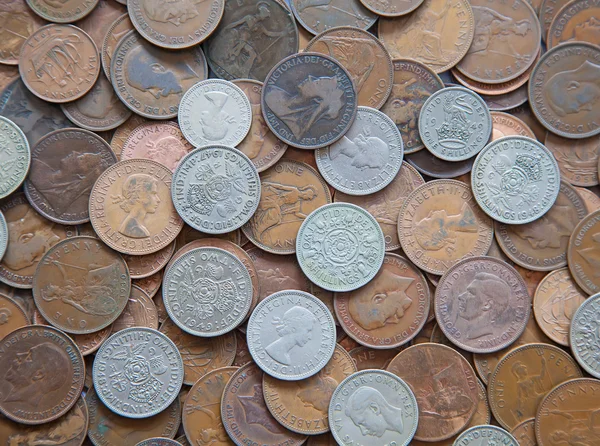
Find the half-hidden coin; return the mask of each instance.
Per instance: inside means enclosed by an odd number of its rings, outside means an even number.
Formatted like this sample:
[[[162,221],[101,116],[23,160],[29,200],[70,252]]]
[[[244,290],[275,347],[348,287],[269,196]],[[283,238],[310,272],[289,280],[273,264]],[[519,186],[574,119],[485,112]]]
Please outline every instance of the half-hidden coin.
[[[9,236],[9,232],[7,222],[4,215],[0,210],[0,261],[6,252],[8,243]]]
[[[119,316],[112,325],[112,334],[116,333],[124,329],[134,327],[144,327],[158,330],[159,324],[158,311],[154,302],[142,289],[135,285],[132,285],[126,306]]]
[[[439,158],[427,150],[418,150],[420,151],[405,156],[405,160],[418,170],[421,174],[429,176],[433,178],[442,179],[450,179],[467,174],[471,171],[475,158],[468,159],[464,161],[454,162],[446,161]]]
[[[162,270],[142,279],[132,279],[132,285],[135,285],[142,289],[150,298],[154,298],[160,288],[161,288],[162,284],[163,271]]]
[[[129,269],[130,277],[133,279],[141,279],[150,276],[163,269],[172,257],[175,251],[175,241],[155,253],[140,256],[134,255],[124,255],[123,257]]]
[[[114,20],[126,13],[127,9],[117,2],[110,0],[99,0],[96,7],[84,19],[77,21],[76,26],[80,28],[88,34],[94,42],[100,54],[103,40]],[[32,0],[35,1],[41,1],[39,0]],[[45,2],[47,0],[41,0]]]
[[[572,1],[570,0],[541,0],[538,15],[542,31],[542,39],[547,45],[548,39],[548,35],[549,29],[554,19],[562,8],[566,5]],[[551,47],[547,46],[548,51]],[[571,39],[576,41],[579,39]]]
[[[115,130],[111,139],[110,142],[111,147],[117,158],[119,160],[125,143],[132,132],[139,126],[145,123],[150,122],[149,120],[137,114],[132,114],[132,116]]]
[[[3,149],[0,158],[0,162],[3,167],[3,174],[0,180],[0,198],[5,198],[17,189],[25,179],[29,171],[31,159],[30,147],[27,138],[21,129],[12,121],[0,115],[0,144]]]
[[[593,137],[574,140],[566,138],[547,132],[544,144],[553,154],[557,161],[560,171],[561,178],[566,181],[575,186],[586,187],[595,186],[599,184],[598,171],[598,162],[600,159],[600,137]]]
[[[103,71],[108,79],[111,80],[111,62],[116,45],[122,37],[130,31],[134,30],[134,27],[127,13],[117,17],[106,32],[103,38],[102,43],[99,48]]]
[[[290,5],[295,17],[302,26],[311,33],[317,35],[333,27],[352,26],[365,30],[369,29],[375,22],[378,17],[375,13],[365,8],[359,0],[333,0],[332,2],[324,3],[317,0],[291,0]]]
[[[586,42],[591,44],[598,45],[598,18],[600,15],[600,7],[597,3],[580,0],[568,2],[559,10],[556,13],[550,24],[546,41],[549,50],[560,44],[571,41]]]
[[[598,322],[600,319],[600,294],[596,294],[583,302],[576,311],[574,315],[570,326],[569,337],[570,346],[574,356],[583,369],[593,377],[600,379],[600,356],[598,352]]]
[[[492,120],[492,130],[491,141],[496,140],[502,137],[508,136],[519,135],[535,139],[535,135],[531,129],[527,125],[527,124],[518,118],[510,114],[497,111],[491,111],[490,113]]]
[[[385,369],[389,363],[402,349],[376,349],[364,346],[358,346],[348,352],[356,365],[357,371],[369,369]]]
[[[492,444],[500,444],[506,446],[520,446],[520,443],[507,431],[499,427],[492,425],[482,425],[472,427],[463,432],[455,440],[454,445],[459,446],[486,446]]]
[[[24,1],[8,1],[1,6],[3,14],[1,20],[3,30],[2,33],[2,39],[0,42],[0,64],[9,65],[18,65],[21,48],[28,37],[40,27],[45,24]]]
[[[31,10],[44,19],[56,23],[69,23],[77,21],[88,15],[98,4],[99,0],[62,0],[57,2],[53,1],[39,0],[26,0]]]
[[[537,442],[535,434],[535,418],[531,418],[522,422],[518,425],[510,432],[512,436],[516,439],[519,445],[524,446],[537,446]]]
[[[172,439],[159,437],[155,437],[148,439],[144,440],[138,443],[134,446],[182,446],[180,442]]]
[[[596,210],[582,219],[574,229],[570,238],[567,250],[567,262],[572,275],[576,283],[589,295],[595,294],[600,291],[600,277],[597,270],[600,266],[600,210]]]
[[[390,1],[384,0],[360,0],[361,2],[366,8],[380,16],[389,17],[398,17],[410,13],[422,4],[423,0],[412,0],[408,1],[402,0],[394,0]]]
[[[27,314],[19,304],[11,298],[3,294],[0,294],[0,341],[10,333],[18,328],[26,326],[31,323]]]

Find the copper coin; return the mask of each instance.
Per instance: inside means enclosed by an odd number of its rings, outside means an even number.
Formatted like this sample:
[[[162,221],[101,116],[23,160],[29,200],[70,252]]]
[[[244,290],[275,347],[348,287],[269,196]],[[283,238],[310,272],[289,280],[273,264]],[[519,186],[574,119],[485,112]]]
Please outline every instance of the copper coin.
[[[208,373],[220,368],[232,365],[235,357],[237,347],[235,331],[211,339],[194,336],[187,333],[182,330],[168,318],[160,327],[160,331],[175,343],[182,357],[184,368],[184,384],[189,385],[194,385],[200,378]]]
[[[18,328],[26,326],[30,324],[30,320],[23,308],[20,306],[12,299],[6,295],[0,294],[0,341],[7,335]]]
[[[26,0],[31,9],[42,18],[51,22],[60,23],[70,23],[81,19],[89,14],[96,6],[99,0],[61,0],[57,1],[39,0]]]
[[[27,39],[22,48],[19,69],[23,81],[29,90],[35,95],[48,102],[61,103],[73,101],[85,95],[93,86],[100,72],[100,64],[97,48],[90,36],[79,28],[71,25],[63,25],[51,24],[38,29]]]
[[[234,243],[239,246],[243,246],[241,229],[236,230],[224,233],[225,234],[209,234],[198,231],[186,224],[185,225],[176,239],[176,249],[177,251],[192,241],[207,238],[216,238]],[[248,241],[246,238],[246,244]]]
[[[119,161],[125,143],[130,135],[135,129],[141,125],[150,121],[136,114],[132,114],[132,116],[115,130],[110,142],[111,147],[116,156]]]
[[[80,334],[90,333],[103,329],[115,321],[126,306],[130,290],[130,280],[127,266],[122,257],[108,248],[96,238],[80,236],[64,240],[55,245],[46,252],[37,267],[33,282],[33,292],[36,305],[42,315],[54,326],[69,333]]]
[[[550,24],[546,41],[549,49],[550,49],[561,43],[572,41],[585,42],[597,45],[599,41],[598,27],[599,28],[598,18],[600,15],[600,5],[596,2],[592,2],[581,0],[567,2],[560,10],[556,12]]]
[[[420,151],[405,156],[405,160],[422,174],[433,178],[446,179],[452,179],[470,172],[474,163],[475,157],[464,161],[451,162],[440,159],[427,150],[418,150]]]
[[[288,146],[276,137],[268,127],[262,114],[261,105],[261,95],[263,86],[262,82],[248,79],[240,79],[232,82],[239,87],[249,99],[252,112],[252,121],[249,133],[236,147],[250,159],[256,168],[258,172],[262,172],[275,164],[284,154]]]
[[[543,143],[545,139],[548,132],[544,126],[539,122],[537,118],[532,111],[531,105],[529,102],[512,110],[511,109],[511,114],[517,117],[527,124],[536,136],[537,140]]]
[[[404,147],[404,154],[414,153],[424,148],[418,129],[418,121],[421,108],[430,95],[444,87],[443,82],[435,72],[427,66],[410,59],[394,59],[393,64],[393,81],[390,96],[380,109],[394,121],[401,133]]]
[[[460,0],[453,4],[431,0],[426,0],[415,11],[400,18],[380,18],[378,28],[378,35],[393,58],[409,58],[428,66],[437,73],[445,71],[457,64],[467,53],[473,41],[475,30],[475,21],[473,11],[468,0]]]
[[[103,171],[116,162],[116,158],[109,145],[97,135],[87,130],[70,128],[55,131],[42,138],[32,149],[32,161],[29,175],[24,184],[24,191],[31,205],[43,216],[55,222],[63,224],[79,224],[89,221],[89,204],[91,188]]]
[[[429,342],[446,346],[451,348],[465,358],[470,365],[474,368],[474,357],[473,353],[469,352],[458,347],[448,339],[448,338],[440,328],[438,323],[436,322],[431,332],[430,340]]]
[[[334,0],[329,2],[325,2],[317,0],[291,0],[290,4],[296,18],[301,25],[307,30],[313,34],[317,35],[331,28],[345,26],[353,26],[365,30],[369,29],[375,22],[378,17],[375,13],[365,8],[359,0]]]
[[[463,430],[476,412],[479,400],[478,393],[478,381],[472,368],[466,360],[458,353],[449,347],[431,343],[426,343],[413,346],[401,352],[391,361],[386,370],[396,374],[408,384],[416,397],[419,411],[419,423],[414,439],[428,442],[439,441],[449,438]]]
[[[492,95],[481,93],[479,94],[486,103],[491,111],[509,111],[516,107],[523,105],[528,100],[527,91],[527,85],[523,85],[510,92],[499,94],[501,95]]]
[[[495,222],[496,238],[500,247],[511,260],[528,269],[540,271],[550,271],[567,265],[567,249],[570,237],[575,227],[587,214],[585,203],[577,191],[565,181],[561,181],[559,193],[554,204],[547,213],[533,222],[520,225],[506,224]]]
[[[200,46],[177,52],[171,52],[154,46],[145,40],[135,31],[131,31],[124,35],[114,48],[110,71],[113,85],[117,94],[124,104],[134,112],[144,117],[152,119],[166,119],[173,118],[177,115],[179,103],[184,93],[194,84],[207,78],[208,70],[205,57]]]
[[[561,137],[552,133],[548,132],[545,139],[545,146],[552,152],[558,163],[561,177],[573,185],[586,187],[598,185],[599,181],[598,174],[598,163],[600,159],[600,138],[596,136],[588,138],[574,140]]]
[[[221,420],[220,405],[225,387],[239,367],[221,367],[209,371],[200,378],[196,380],[188,395],[183,406],[183,426],[186,436],[193,445],[205,445],[226,446],[234,444],[229,437]]]
[[[4,338],[3,347],[0,351],[0,363],[4,364],[5,371],[0,379],[0,395],[4,396],[0,404],[0,411],[10,419],[19,423],[36,425],[46,423],[57,419],[68,412],[76,403],[84,384],[85,366],[83,358],[74,342],[62,332],[52,327],[39,325],[31,325],[17,329]]]
[[[389,17],[398,17],[410,13],[422,4],[423,0],[412,0],[408,1],[402,0],[360,0],[361,2],[366,8],[380,16]]]
[[[543,55],[534,68],[529,84],[529,99],[533,111],[544,127],[550,131],[560,136],[576,139],[585,138],[600,134],[600,107],[596,106],[600,96],[600,90],[597,84],[600,74],[600,48],[591,44],[580,42],[573,42],[557,46]]]
[[[333,355],[327,364],[315,375],[300,381],[283,381],[264,374],[263,379],[263,393],[267,407],[275,419],[289,430],[302,434],[314,435],[329,431],[328,410],[333,393],[341,381],[357,371],[356,366],[349,354],[340,345],[336,345]]]
[[[33,320],[36,309],[32,293],[30,289],[24,289],[14,288],[0,282],[0,294],[8,297],[18,305],[25,313],[28,320],[31,321]]]
[[[497,112],[490,112],[493,126],[491,139],[492,141],[506,136],[519,135],[528,137],[532,139],[536,139],[532,130],[521,120],[507,113]]]
[[[117,44],[122,37],[130,31],[135,29],[127,13],[116,18],[105,32],[103,39],[99,48],[103,71],[108,79],[111,79],[111,72],[110,70],[112,58]]]
[[[570,379],[582,377],[582,373],[572,357],[559,348],[548,344],[528,344],[517,348],[506,354],[501,360],[490,378],[488,389],[488,394],[492,411],[496,420],[507,430],[511,430],[523,421],[534,416],[539,405],[546,394],[555,386]]]
[[[492,220],[483,213],[475,201],[469,186],[459,181],[451,180],[435,180],[420,186],[409,195],[400,211],[398,219],[398,235],[404,252],[415,265],[428,272],[441,275],[466,255],[470,257],[486,254],[491,244],[493,233]]]
[[[535,435],[535,419],[531,418],[520,423],[511,431],[511,435],[517,440],[520,446],[537,446],[537,441]]]
[[[393,348],[385,349],[376,349],[364,346],[359,346],[352,349],[348,352],[356,365],[356,370],[360,371],[368,369],[386,369],[389,363],[401,350]]]
[[[130,277],[133,279],[141,279],[152,275],[164,268],[172,257],[175,251],[175,242],[173,242],[155,253],[140,256],[134,255],[124,255],[123,257],[129,269]]]
[[[160,324],[164,323],[168,318],[169,320],[169,316],[164,303],[164,299],[162,299],[162,287],[160,291],[159,297],[152,301],[156,304],[155,305],[157,310],[159,324]]]
[[[296,250],[296,238],[301,225],[309,214],[318,208],[332,202],[329,190],[325,182],[318,172],[308,165],[290,160],[282,160],[261,175],[261,195],[257,210],[247,223],[241,229],[252,243],[267,251],[278,254],[293,254]]]
[[[590,190],[583,187],[578,187],[574,186],[579,193],[583,200],[589,213],[593,212],[596,210],[600,209],[600,197]]]
[[[232,366],[240,367],[244,365],[253,361],[248,348],[246,337],[239,329],[234,331],[236,338],[236,348],[235,357]]]
[[[136,279],[132,280],[132,285],[135,285],[142,289],[150,298],[154,298],[160,288],[162,284],[163,271],[162,270],[149,276],[142,279]]]
[[[486,255],[503,261],[511,265],[512,266],[514,266],[514,262],[507,257],[500,247],[496,238],[495,236],[493,240],[492,239],[492,244]]]
[[[182,412],[180,402],[178,398],[166,409],[160,413],[149,418],[139,419],[126,418],[111,411],[100,401],[93,387],[85,394],[89,412],[89,421],[88,436],[95,446],[117,445],[124,446],[134,446],[140,441],[158,436],[169,438],[174,438],[180,425]]]
[[[570,0],[542,0],[541,3],[539,13],[539,21],[541,25],[542,34],[542,38],[547,44],[548,40],[548,36],[550,27],[554,19],[562,8],[566,5],[572,1]],[[571,39],[576,41],[577,39]],[[548,49],[552,48],[548,46]],[[596,42],[590,42],[593,43],[598,43]]]
[[[597,293],[600,289],[600,275],[597,270],[600,266],[600,209],[587,215],[574,229],[568,245],[567,253],[568,265],[575,282],[589,295]]]
[[[102,43],[112,23],[120,16],[127,12],[127,9],[113,0],[97,0],[97,6],[83,19],[78,21],[76,25],[88,34],[94,42],[100,53],[101,51]],[[40,1],[48,3],[48,0],[32,0],[35,1]]]
[[[157,330],[159,326],[158,313],[153,300],[139,287],[132,285],[128,300],[125,307],[113,324],[112,333],[113,334],[125,329],[133,327],[143,327]]]
[[[0,90],[4,90],[9,84],[19,78],[19,73],[18,66],[12,66],[0,64]]]
[[[164,4],[161,0],[128,0],[127,5],[131,21],[140,34],[151,43],[160,47],[171,49],[182,49],[197,45],[203,41],[215,30],[221,19],[225,6],[225,0],[213,0],[209,2],[204,1],[188,3],[184,2]]]
[[[126,254],[139,255],[148,254],[158,251],[171,243],[176,238],[184,223],[175,210],[171,197],[172,172],[166,167],[152,160],[132,159],[118,162],[104,171],[97,180],[90,194],[90,220],[100,239],[113,249]]]
[[[124,144],[120,156],[121,160],[136,158],[151,159],[167,167],[172,171],[174,171],[182,158],[194,148],[185,138],[177,123],[168,121],[166,122],[149,122],[142,124],[131,132]]]
[[[309,436],[305,446],[338,446],[338,444],[331,433],[329,432],[324,434],[319,435]]]
[[[40,27],[45,23],[21,0],[7,0],[0,4],[0,64],[17,65],[22,47],[27,38]]]

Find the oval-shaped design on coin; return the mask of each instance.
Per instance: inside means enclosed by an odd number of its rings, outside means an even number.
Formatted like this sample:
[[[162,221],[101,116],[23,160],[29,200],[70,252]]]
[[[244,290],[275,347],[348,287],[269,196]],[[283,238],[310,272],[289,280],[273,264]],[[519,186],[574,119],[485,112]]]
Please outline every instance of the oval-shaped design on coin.
[[[490,444],[497,444],[505,446],[519,446],[519,442],[507,431],[499,427],[492,425],[478,425],[470,428],[461,433],[456,439],[453,444],[457,446],[481,446]]]
[[[248,347],[253,359],[264,372],[278,379],[289,381],[298,381],[316,374],[325,366],[332,356],[336,345],[336,330],[333,315],[322,301],[310,294],[299,290],[285,290],[272,294],[258,304],[250,317],[247,328]]]
[[[600,355],[598,355],[598,321],[600,321],[600,293],[585,300],[577,310],[572,319],[569,336],[572,351],[575,358],[584,370],[594,377],[600,379]]]
[[[156,330],[143,327],[131,327],[113,334],[99,349],[94,360],[92,375],[96,394],[106,406],[118,415],[130,418],[147,418],[162,412],[178,397],[183,381],[184,371],[182,358],[175,344],[165,335]]]
[[[9,175],[3,175],[0,184],[0,199],[5,198],[17,189],[25,179],[29,170],[31,159],[30,147],[27,138],[21,129],[12,121],[0,115],[0,142],[3,149],[0,155],[0,164],[3,168],[8,170]]]

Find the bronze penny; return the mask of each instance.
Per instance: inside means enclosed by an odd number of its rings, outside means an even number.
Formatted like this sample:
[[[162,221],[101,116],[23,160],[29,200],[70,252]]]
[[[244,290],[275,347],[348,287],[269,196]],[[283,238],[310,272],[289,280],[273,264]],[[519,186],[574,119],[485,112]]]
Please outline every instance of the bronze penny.
[[[78,21],[76,25],[84,31],[91,37],[100,53],[101,53],[102,43],[112,23],[120,16],[127,13],[127,9],[113,0],[99,0],[96,7],[92,11],[92,12],[83,19]],[[38,1],[48,2],[48,0],[33,0]]]
[[[423,328],[413,340],[411,345],[415,345],[425,343],[430,343],[432,335],[433,330],[437,324],[434,319],[425,324]],[[431,305],[429,306],[432,308],[435,306]],[[382,352],[386,350],[384,350],[377,350]]]
[[[578,0],[566,3],[555,15],[548,29],[547,42],[548,50],[562,43],[572,41],[586,42],[593,44],[598,45],[600,36],[599,31],[600,4],[596,1]]]
[[[126,306],[130,290],[130,280],[127,265],[121,256],[108,248],[96,238],[79,236],[61,241],[46,252],[37,267],[33,282],[33,293],[37,308],[45,319],[56,327],[69,333],[84,334],[95,332],[108,326],[116,320]]]
[[[529,100],[534,113],[544,127],[550,131],[560,136],[576,139],[585,138],[600,134],[600,109],[597,105],[600,96],[597,81],[600,77],[600,47],[579,41],[560,45],[550,50],[541,57],[533,70],[529,84]]]
[[[466,359],[470,365],[474,368],[474,364],[473,353],[469,352],[458,347],[452,343],[440,328],[438,323],[436,322],[432,330],[429,342],[446,346],[451,348],[454,350]]]
[[[89,14],[96,6],[99,0],[62,0],[58,1],[38,0],[26,0],[31,9],[42,18],[51,22],[60,23],[70,23],[81,19]]]
[[[169,317],[168,313],[165,306],[164,301],[162,298],[162,287],[160,291],[159,297],[152,301],[156,304],[155,305],[157,310],[159,324],[161,324],[165,322]]]
[[[143,327],[150,328],[157,330],[159,326],[158,312],[153,300],[139,287],[132,285],[128,300],[125,307],[113,324],[112,334],[116,333],[127,328],[136,327]]]
[[[488,392],[491,410],[499,424],[507,430],[511,430],[523,421],[534,416],[539,405],[546,394],[555,386],[570,379],[582,377],[582,373],[572,357],[559,348],[548,344],[527,344],[514,349],[505,355],[498,364],[489,381]]]
[[[135,129],[141,125],[150,121],[136,114],[132,114],[132,116],[115,130],[110,142],[111,147],[116,156],[119,161],[121,156],[124,145],[127,140],[129,136]]]
[[[591,295],[600,291],[600,274],[598,273],[600,265],[600,210],[596,210],[585,217],[574,229],[570,238],[567,253],[568,266],[575,281],[587,294]]]
[[[160,327],[160,331],[175,343],[181,355],[184,366],[184,384],[189,385],[193,385],[202,377],[208,373],[220,368],[232,365],[235,357],[237,347],[235,331],[210,339],[191,335],[181,329],[173,323],[171,319],[167,319]]]
[[[599,184],[598,171],[598,163],[600,159],[600,138],[596,136],[588,138],[574,140],[561,137],[550,132],[547,132],[545,140],[545,146],[552,152],[558,163],[560,171],[561,178],[567,181],[574,186],[581,186],[585,187],[594,186]]]
[[[136,279],[132,280],[132,285],[135,285],[141,288],[150,298],[154,298],[160,288],[162,284],[163,271],[162,270],[142,279]]]
[[[246,445],[255,442],[260,444],[276,446],[298,446],[304,443],[307,437],[290,431],[277,422],[268,409],[263,396],[263,373],[255,363],[252,362],[241,367],[234,373],[224,389],[221,404],[221,419],[226,432],[237,445]]]
[[[179,103],[183,95],[190,87],[198,82],[207,78],[208,70],[205,57],[200,46],[177,52],[172,52],[154,46],[145,40],[135,31],[131,31],[124,35],[114,48],[110,71],[114,89],[123,103],[134,112],[144,117],[152,119],[168,119],[173,118],[177,115]]]
[[[179,397],[166,409],[150,418],[134,419],[121,416],[108,409],[99,399],[93,387],[85,394],[89,412],[89,421],[88,436],[95,446],[117,445],[124,446],[134,446],[140,441],[158,436],[169,438],[174,438],[180,425],[182,412]]]
[[[77,446],[81,446],[86,438],[89,418],[87,406],[83,397],[81,395],[74,406],[62,417],[54,421],[40,425],[32,426],[25,426],[22,424],[18,424],[4,417],[0,417],[0,444],[14,446],[27,445],[32,446],[36,445]]]
[[[148,254],[158,251],[171,243],[176,238],[184,223],[175,210],[171,197],[172,172],[166,167],[152,160],[132,159],[118,162],[104,171],[97,180],[90,194],[90,220],[99,238],[112,248],[125,254],[138,255]]]
[[[103,71],[108,79],[111,80],[111,72],[110,70],[112,58],[117,44],[122,37],[130,31],[134,30],[134,27],[129,17],[129,14],[126,13],[115,19],[106,31],[99,48]]]
[[[398,347],[407,343],[416,336],[427,321],[431,298],[428,285],[423,274],[406,259],[396,254],[386,253],[382,267],[374,278],[366,285],[352,292],[336,293],[334,300],[335,311],[341,326],[348,335],[359,343],[369,347],[383,349]]]
[[[499,260],[501,260],[511,265],[512,266],[514,266],[514,262],[507,257],[500,247],[495,237],[492,241],[492,244],[486,255],[487,256],[493,257]]]
[[[511,260],[528,269],[540,271],[548,271],[560,268],[567,265],[567,249],[571,235],[575,227],[588,213],[583,199],[575,189],[565,181],[561,181],[558,196],[554,204],[546,214],[531,223],[519,225],[512,225],[495,222],[496,238],[500,247]]]
[[[355,86],[359,106],[366,106],[377,109],[381,108],[388,98],[391,92],[394,79],[394,67],[388,52],[380,41],[369,32],[355,27],[343,26],[327,29],[316,36],[307,46],[305,50],[328,55],[339,61],[348,71]]]
[[[527,85],[523,85],[510,92],[499,94],[501,95],[491,95],[480,93],[480,95],[486,103],[491,111],[509,111],[516,107],[523,105],[528,100],[527,93]]]
[[[467,173],[471,171],[475,158],[475,157],[467,160],[454,162],[446,161],[438,158],[429,151],[427,150],[419,150],[418,152],[406,155],[404,159],[422,174],[433,178],[446,179],[450,179]]]
[[[512,110],[511,109],[511,114],[517,117],[527,124],[536,136],[537,140],[543,143],[545,139],[548,132],[544,126],[539,122],[537,118],[532,111],[530,103],[527,103]]]
[[[563,268],[551,272],[545,277],[539,285],[536,291],[533,304],[533,311],[538,324],[547,336],[560,345],[569,346],[569,330],[574,313],[585,300],[587,296],[574,282],[568,268]]]
[[[296,239],[300,226],[311,212],[332,201],[328,187],[319,173],[309,165],[289,160],[282,160],[261,175],[261,195],[257,210],[247,223],[242,227],[242,231],[252,243],[265,250],[277,254],[293,254],[296,250]]]
[[[42,215],[52,221],[63,224],[80,224],[89,221],[89,204],[91,188],[103,171],[116,162],[116,158],[107,142],[94,133],[83,129],[68,128],[54,131],[39,140],[32,150],[32,161],[29,175],[24,184],[24,191],[31,205]]]
[[[174,172],[182,158],[195,148],[186,140],[177,123],[168,121],[166,122],[149,122],[142,124],[131,132],[124,144],[120,156],[121,160],[136,158],[151,159],[167,167]]]
[[[364,346],[359,346],[352,349],[348,352],[356,365],[357,372],[368,369],[386,369],[389,363],[401,350],[393,348],[385,349],[376,349]]]
[[[554,19],[558,14],[561,9],[566,5],[572,1],[570,0],[542,0],[541,3],[539,13],[539,21],[541,25],[542,34],[542,38],[547,44],[548,40],[548,36],[550,27]],[[572,40],[578,40],[577,38]],[[548,47],[549,50],[552,47]]]
[[[0,411],[10,419],[19,423],[36,425],[56,420],[66,413],[75,405],[84,385],[85,367],[84,360],[75,343],[64,333],[52,327],[39,325],[30,325],[16,330],[5,337],[0,352],[0,363],[4,364],[4,371],[0,381],[0,395],[4,396],[0,404]]]
[[[11,66],[0,64],[0,90],[4,90],[8,85],[14,81],[19,78],[20,74],[19,73],[18,66]]]
[[[209,234],[198,231],[186,224],[185,225],[176,239],[176,252],[184,246],[193,241],[208,238],[216,238],[222,240],[228,241],[242,247],[242,234],[240,229],[221,234]],[[245,242],[248,242],[247,238]]]
[[[311,33],[316,35],[331,28],[345,26],[353,26],[365,30],[369,29],[375,22],[378,16],[374,13],[363,6],[359,0],[335,0],[327,2],[316,0],[291,0],[290,4],[296,18],[303,27]]]
[[[164,268],[172,257],[175,251],[175,242],[172,242],[164,248],[154,253],[140,256],[134,255],[124,255],[123,257],[129,269],[130,277],[133,279],[141,279],[152,275]]]
[[[492,126],[493,124],[491,141],[507,136],[517,135],[524,136],[535,139],[535,135],[531,129],[521,120],[507,113],[492,111],[490,114],[492,118]]]
[[[366,210],[377,220],[384,234],[385,246],[385,251],[394,251],[401,247],[398,237],[397,225],[399,212],[406,199],[413,190],[425,183],[422,177],[415,168],[405,162],[403,162],[399,172],[389,185],[377,192],[364,196],[358,196],[348,195],[340,191],[336,191],[334,197],[334,202],[345,202],[354,204],[361,207]]]
[[[45,23],[40,19],[24,1],[20,0],[6,0],[0,4],[0,64],[15,65],[19,64],[19,58],[22,46],[28,37]]]
[[[181,2],[164,4],[161,0],[128,0],[127,5],[131,21],[139,33],[151,43],[160,47],[171,49],[183,49],[197,45],[206,39],[216,28],[220,21],[224,11],[225,0],[217,0],[194,2]]]
[[[261,98],[263,83],[258,81],[248,79],[234,80],[233,83],[239,87],[249,99],[252,112],[252,122],[250,130],[248,134],[241,143],[235,147],[246,155],[252,162],[256,168],[258,172],[262,172],[275,164],[284,154],[288,146],[276,137],[268,127],[262,114],[261,103]]]
[[[32,321],[34,316],[34,312],[36,309],[31,290],[15,288],[9,286],[5,284],[0,282],[0,294],[9,297],[13,301],[24,311],[29,321]]]
[[[588,213],[590,213],[596,210],[600,209],[600,197],[590,190],[583,187],[579,187],[573,186],[578,191],[584,202],[586,206]]]
[[[493,236],[492,219],[483,213],[475,201],[470,187],[463,182],[452,180],[435,180],[420,186],[409,195],[402,207],[398,219],[398,235],[404,252],[415,265],[430,273],[441,275],[465,256],[469,257],[483,255],[489,250]]]
[[[305,446],[338,446],[338,444],[331,433],[329,432],[324,434],[319,435],[309,436]]]
[[[401,133],[405,155],[416,152],[424,148],[418,129],[418,120],[422,106],[430,95],[444,87],[443,83],[439,76],[427,66],[409,59],[393,59],[394,76],[391,93],[381,110],[393,120]]]
[[[265,374],[263,378],[263,393],[266,404],[273,417],[286,428],[294,432],[311,435],[324,433],[330,430],[328,411],[332,395],[337,387],[344,379],[357,371],[355,363],[343,347],[336,345],[333,355],[327,364],[315,375],[300,381],[285,381],[277,379]]]
[[[6,295],[0,294],[0,341],[7,335],[18,328],[26,326],[30,324],[30,320],[24,309],[15,301]]]
[[[437,73],[445,71],[457,64],[467,53],[473,41],[475,30],[474,14],[469,2],[465,0],[460,0],[452,4],[435,0],[426,0],[415,11],[400,18],[380,18],[378,26],[378,35],[393,58],[409,58],[428,66]]]
[[[252,362],[252,358],[249,351],[245,334],[243,334],[239,329],[234,331],[236,338],[236,350],[234,360],[232,366],[240,367],[248,363]]]
[[[234,444],[227,434],[221,420],[220,405],[225,387],[239,367],[221,367],[209,371],[197,380],[191,389],[183,407],[183,426],[186,436],[193,445],[201,445],[229,446]]]
[[[7,221],[9,241],[6,252],[0,263],[0,280],[8,285],[18,288],[33,288],[33,276],[39,261],[48,250],[60,241],[76,235],[76,228],[60,225],[43,218],[31,207],[24,194],[16,193],[1,202],[0,208]]]
[[[449,347],[431,343],[426,343],[413,346],[401,352],[391,361],[386,370],[396,374],[408,384],[416,397],[419,411],[419,423],[415,436],[416,440],[431,442],[444,440],[453,436],[465,428],[477,410],[479,387],[477,379],[471,366],[459,353]]]
[[[38,29],[23,43],[19,65],[19,69],[23,82],[32,93],[45,101],[57,103],[69,102],[81,98],[92,88],[100,72],[100,64],[97,48],[90,36],[81,29],[71,25],[61,25],[51,24]]]
[[[366,8],[380,16],[389,17],[398,17],[410,13],[422,4],[423,0],[412,0],[408,1],[402,0],[360,0],[361,2]]]
[[[517,440],[520,446],[537,446],[537,441],[535,435],[535,419],[531,418],[520,423],[511,431],[511,435]]]

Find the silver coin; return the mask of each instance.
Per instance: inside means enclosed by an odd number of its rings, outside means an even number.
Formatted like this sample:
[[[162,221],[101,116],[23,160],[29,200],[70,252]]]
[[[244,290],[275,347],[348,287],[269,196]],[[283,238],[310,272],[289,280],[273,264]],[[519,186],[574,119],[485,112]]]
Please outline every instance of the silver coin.
[[[260,201],[260,178],[254,165],[244,154],[235,149],[223,146],[209,146],[189,152],[180,162],[173,175],[171,194],[176,211],[188,225],[204,233],[219,234],[230,232],[244,225],[252,216],[256,210]]]
[[[190,250],[177,259],[166,271],[163,281],[163,298],[166,310],[173,322],[183,330],[193,335],[203,337],[213,337],[222,335],[234,329],[243,322],[251,306],[253,289],[249,272],[237,257],[222,249],[207,247],[203,247]]]
[[[6,220],[4,214],[0,211],[0,260],[2,259],[6,251],[8,243],[8,228]]]
[[[211,79],[197,82],[184,94],[179,104],[178,121],[185,138],[192,144],[197,147],[209,145],[222,145],[234,147],[244,140],[250,129],[252,118],[252,111],[250,101],[239,87],[228,81],[216,79]]]
[[[378,446],[383,445],[406,446],[410,443],[417,429],[419,416],[416,398],[408,385],[399,377],[389,372],[382,370],[363,370],[350,375],[341,382],[333,393],[329,409],[329,422],[332,435],[339,444],[355,444],[363,446]]]
[[[3,170],[3,174],[0,180],[0,199],[6,197],[16,190],[24,180],[29,170],[31,159],[30,147],[27,138],[21,129],[12,121],[0,115],[0,164]]]
[[[369,282],[377,273],[383,263],[385,252],[385,240],[382,230],[375,218],[365,210],[355,205],[347,203],[333,203],[321,207],[312,212],[301,225],[296,242],[296,256],[303,272],[313,283],[329,291],[345,292],[359,288]]]
[[[147,439],[136,444],[135,446],[182,446],[182,444],[178,441],[167,438],[159,437]]]
[[[305,379],[319,372],[331,358],[335,349],[336,341],[335,320],[325,304],[321,300],[306,292],[295,290],[284,290],[272,294],[258,304],[250,317],[247,327],[247,341],[250,354],[259,367],[266,373],[278,379],[292,381]]]
[[[418,124],[421,138],[426,148],[438,158],[448,161],[462,161],[473,157],[483,149],[490,139],[492,128],[492,120],[488,106],[482,98],[471,90],[461,87],[447,87],[432,94],[427,100],[421,109]]]
[[[393,121],[381,111],[369,107],[359,106],[356,118],[347,132],[341,139],[329,146],[317,150],[315,154],[317,166],[326,181],[336,189],[350,195],[366,195],[379,191],[389,184],[396,176],[402,164],[404,148],[400,132]]]
[[[571,321],[570,332],[570,339],[571,349],[576,360],[586,372],[596,378],[600,379],[600,345],[599,332],[600,310],[600,292],[588,298],[576,311]]]
[[[519,446],[519,442],[507,431],[499,427],[492,425],[479,425],[466,430],[459,435],[454,441],[453,446],[483,446],[496,445],[494,444],[505,446]]]
[[[560,188],[560,177],[558,165],[552,153],[539,142],[523,136],[507,136],[491,142],[479,153],[472,168],[471,181],[473,193],[477,202],[483,211],[497,221],[509,224],[524,224],[535,220],[546,214],[556,201]]]
[[[99,398],[109,409],[119,415],[130,418],[147,418],[162,412],[177,398],[183,382],[184,373],[183,362],[179,351],[174,343],[165,335],[156,330],[143,327],[132,327],[111,335],[99,349],[94,361],[92,374],[94,387]]]

